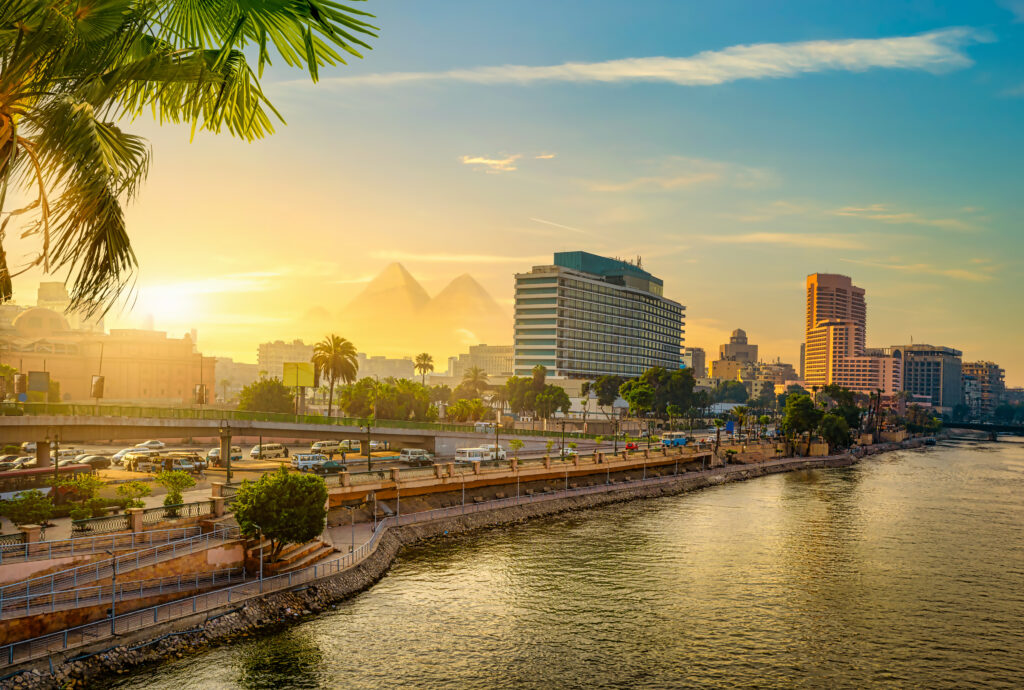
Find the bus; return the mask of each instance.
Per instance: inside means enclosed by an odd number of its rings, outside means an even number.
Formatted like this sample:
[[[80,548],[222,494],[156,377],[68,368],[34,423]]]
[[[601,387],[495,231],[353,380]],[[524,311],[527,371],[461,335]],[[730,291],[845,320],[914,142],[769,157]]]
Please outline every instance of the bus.
[[[0,500],[8,501],[17,498],[22,492],[35,489],[49,495],[53,489],[54,469],[50,467],[8,471],[0,473]],[[57,468],[58,476],[62,479],[71,479],[81,474],[91,474],[95,470],[88,464],[70,464]],[[62,496],[59,492],[54,498],[56,502],[60,502]]]
[[[662,445],[668,447],[685,446],[687,442],[687,432],[666,432],[661,435],[660,441]]]

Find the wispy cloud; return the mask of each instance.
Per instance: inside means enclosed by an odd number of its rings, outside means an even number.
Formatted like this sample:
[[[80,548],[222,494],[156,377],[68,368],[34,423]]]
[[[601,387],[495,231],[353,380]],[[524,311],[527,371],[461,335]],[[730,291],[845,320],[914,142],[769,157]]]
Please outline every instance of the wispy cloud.
[[[945,229],[962,230],[975,230],[975,226],[956,218],[928,218],[912,212],[898,211],[884,204],[873,204],[864,207],[848,206],[832,211],[833,215],[858,218],[890,224],[907,224],[936,227]]]
[[[784,216],[796,215],[806,213],[809,209],[805,206],[783,200],[779,200],[744,213],[732,214],[721,214],[724,216],[745,223],[755,223],[771,221]]]
[[[522,158],[522,154],[514,154],[503,158],[489,158],[481,156],[460,156],[460,162],[488,172],[498,173],[503,172],[509,172],[517,170],[516,161]]]
[[[773,179],[774,175],[771,171],[719,161],[678,156],[672,156],[659,161],[657,174],[645,175],[622,181],[597,181],[587,183],[591,191],[606,192],[651,191],[674,191],[702,185],[716,183],[745,188],[759,186]]]
[[[528,84],[550,82],[614,83],[619,82],[663,82],[688,86],[716,85],[743,79],[782,78],[827,71],[862,72],[874,68],[920,70],[938,73],[970,66],[973,62],[964,51],[965,46],[993,40],[990,33],[968,27],[951,27],[916,35],[869,39],[848,39],[738,45],[715,51],[706,51],[687,57],[638,57],[590,63],[576,62],[545,66],[505,65],[434,72],[395,72],[329,79],[322,82],[337,85],[392,85],[421,82],[452,81],[482,84]]]
[[[1024,97],[1024,83],[1021,83],[1004,89],[998,94],[1002,96],[1012,98],[1017,98]]]
[[[581,234],[586,234],[586,231],[581,229],[540,218],[532,217],[528,219],[533,222]]]
[[[843,262],[892,270],[906,273],[932,275],[973,282],[987,282],[995,279],[988,271],[978,271],[959,268],[946,268],[924,263],[912,263],[886,262],[850,259],[843,258]]]
[[[732,244],[770,244],[812,248],[847,249],[861,249],[862,245],[847,237],[835,235],[820,234],[782,233],[759,232],[734,235],[709,235],[702,238],[705,242]]]
[[[536,155],[534,159],[543,160],[548,160],[556,158],[556,153],[542,153]]]
[[[374,258],[393,261],[425,262],[429,263],[484,264],[500,264],[504,263],[519,264],[549,260],[549,256],[541,255],[527,256],[489,255],[482,254],[424,253],[393,251],[378,251],[371,254]]]
[[[1014,22],[1024,22],[1024,0],[1002,0],[999,4],[1009,11],[1014,15]]]

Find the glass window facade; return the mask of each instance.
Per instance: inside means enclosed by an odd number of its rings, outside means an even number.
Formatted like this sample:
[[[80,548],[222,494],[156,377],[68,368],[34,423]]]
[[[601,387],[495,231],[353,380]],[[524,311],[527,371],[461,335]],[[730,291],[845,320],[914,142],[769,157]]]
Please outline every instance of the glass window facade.
[[[515,350],[515,374],[528,376],[535,363],[545,364],[552,376],[592,379],[608,373],[632,378],[654,365],[672,369],[681,367],[685,307],[662,296],[662,281],[632,264],[579,252],[555,254],[555,265],[535,267],[532,272],[516,275]],[[553,329],[550,309],[537,308],[552,303],[557,306]],[[593,266],[594,274],[581,269]]]

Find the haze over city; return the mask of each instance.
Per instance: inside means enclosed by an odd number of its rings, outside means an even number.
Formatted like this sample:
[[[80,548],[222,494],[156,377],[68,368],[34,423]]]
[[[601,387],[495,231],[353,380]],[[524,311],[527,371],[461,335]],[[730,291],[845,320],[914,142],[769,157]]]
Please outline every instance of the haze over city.
[[[127,213],[139,267],[134,298],[107,318],[110,326],[152,325],[178,335],[196,327],[204,353],[254,362],[257,342],[322,335],[302,318],[312,308],[334,316],[389,264],[399,261],[433,297],[461,273],[473,275],[511,319],[513,274],[550,260],[551,252],[577,249],[634,259],[665,280],[667,296],[687,306],[686,344],[713,349],[739,326],[761,345],[764,357],[798,360],[804,275],[816,271],[847,274],[868,289],[873,343],[943,342],[962,348],[965,359],[993,359],[1006,368],[1008,385],[1024,384],[1023,327],[1003,298],[1021,291],[1020,172],[1024,75],[1020,71],[1024,12],[1013,2],[902,5],[885,2],[826,7],[810,2],[787,3],[785,12],[759,3],[648,2],[627,9],[605,2],[530,3],[503,7],[463,1],[434,6],[408,2],[376,5],[377,23],[387,28],[361,61],[322,70],[319,85],[278,64],[268,68],[266,89],[287,121],[269,139],[251,144],[168,125],[141,116],[131,127],[151,140],[155,159],[148,180]],[[412,355],[424,348],[417,333],[379,353],[356,330],[341,333],[372,354]],[[15,279],[15,300],[29,302],[42,275],[35,270]],[[12,266],[32,253],[25,243],[11,242]],[[436,355],[456,354],[472,339],[442,344]]]

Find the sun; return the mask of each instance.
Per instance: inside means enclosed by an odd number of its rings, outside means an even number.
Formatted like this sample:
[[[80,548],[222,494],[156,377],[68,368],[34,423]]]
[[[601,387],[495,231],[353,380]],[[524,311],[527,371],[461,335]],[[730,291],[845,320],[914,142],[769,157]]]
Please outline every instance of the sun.
[[[143,316],[151,315],[155,321],[165,324],[179,324],[183,322],[193,320],[196,316],[196,305],[192,294],[180,286],[169,284],[141,288],[133,312]]]

